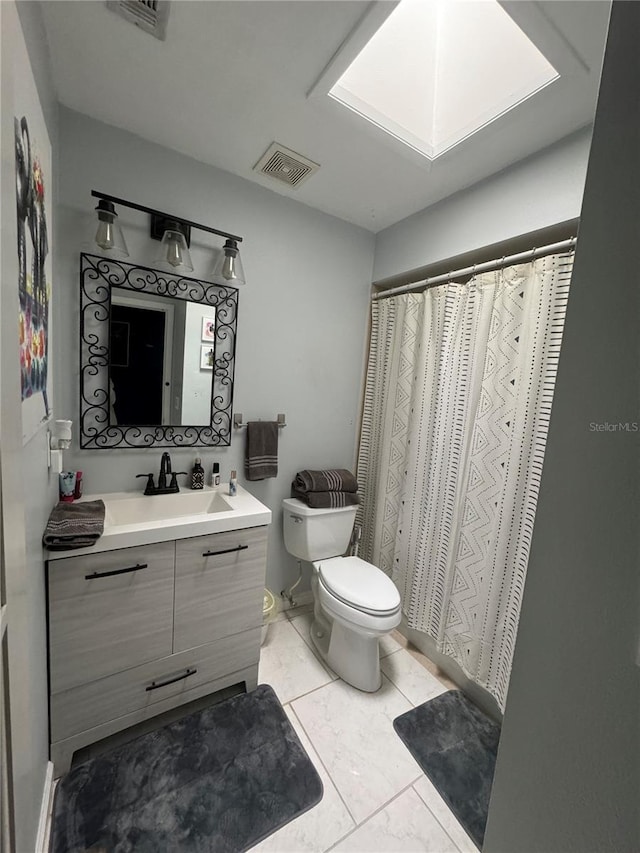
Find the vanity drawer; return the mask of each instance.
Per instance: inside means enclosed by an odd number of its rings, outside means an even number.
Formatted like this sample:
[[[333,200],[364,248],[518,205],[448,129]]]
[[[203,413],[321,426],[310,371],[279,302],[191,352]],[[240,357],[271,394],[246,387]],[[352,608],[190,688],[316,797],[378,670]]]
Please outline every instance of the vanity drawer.
[[[263,527],[217,534],[178,541],[176,545],[176,561],[174,653],[261,625],[267,538],[267,529]]]
[[[51,742],[56,742],[171,697],[176,697],[176,705],[180,704],[180,695],[199,685],[254,665],[258,661],[261,630],[256,628],[189,651],[169,656],[55,695],[51,696]]]
[[[67,558],[50,562],[48,575],[49,604],[50,691],[55,693],[95,680],[127,668],[171,654],[175,543],[168,542],[78,557]]]

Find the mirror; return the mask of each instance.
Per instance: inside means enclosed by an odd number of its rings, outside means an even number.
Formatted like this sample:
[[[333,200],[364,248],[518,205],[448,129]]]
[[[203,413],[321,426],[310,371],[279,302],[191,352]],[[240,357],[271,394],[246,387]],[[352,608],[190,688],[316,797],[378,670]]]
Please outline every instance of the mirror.
[[[119,447],[176,446],[220,446],[230,444],[238,290],[93,255],[81,254],[81,282],[81,447],[94,449]]]
[[[135,293],[113,286],[111,296],[109,354],[110,388],[111,396],[110,423],[114,425],[206,425],[210,424],[215,328],[215,307],[166,296],[157,297],[147,293]]]

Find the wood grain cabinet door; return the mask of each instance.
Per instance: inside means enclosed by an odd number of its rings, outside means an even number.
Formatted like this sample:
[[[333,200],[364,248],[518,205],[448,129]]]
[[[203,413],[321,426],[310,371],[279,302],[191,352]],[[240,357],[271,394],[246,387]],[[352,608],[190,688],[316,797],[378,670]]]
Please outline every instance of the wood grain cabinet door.
[[[242,670],[256,663],[256,650],[260,641],[260,628],[238,635],[218,640],[214,643],[144,664],[87,684],[51,696],[51,733],[53,742],[62,740],[144,708],[152,708],[154,704],[175,696],[178,705],[183,695],[190,696],[195,688],[235,671]]]
[[[260,527],[176,541],[176,575],[175,592],[174,653],[182,651],[260,626],[262,622],[262,605],[266,566],[267,527]]]
[[[52,561],[48,570],[49,598],[49,639],[51,692],[56,693],[171,654],[172,642],[175,542],[168,542]]]

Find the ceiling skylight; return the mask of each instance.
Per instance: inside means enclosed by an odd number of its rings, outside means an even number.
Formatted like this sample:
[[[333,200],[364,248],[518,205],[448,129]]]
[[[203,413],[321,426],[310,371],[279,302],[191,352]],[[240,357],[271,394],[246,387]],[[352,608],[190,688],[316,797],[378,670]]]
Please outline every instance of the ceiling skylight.
[[[496,0],[402,0],[329,92],[330,96],[433,160],[559,77],[558,73],[504,10]]]

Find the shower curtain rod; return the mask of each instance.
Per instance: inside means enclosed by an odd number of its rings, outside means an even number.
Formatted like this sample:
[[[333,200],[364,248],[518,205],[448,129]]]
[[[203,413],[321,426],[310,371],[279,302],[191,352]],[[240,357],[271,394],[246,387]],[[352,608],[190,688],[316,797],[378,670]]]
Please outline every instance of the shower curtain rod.
[[[483,272],[487,272],[499,269],[503,267],[522,262],[529,261],[542,256],[573,249],[577,240],[575,236],[568,239],[541,247],[496,259],[428,278],[421,281],[378,292],[372,295],[372,300],[382,299],[419,289],[425,289],[448,282],[455,278],[459,278]]]

